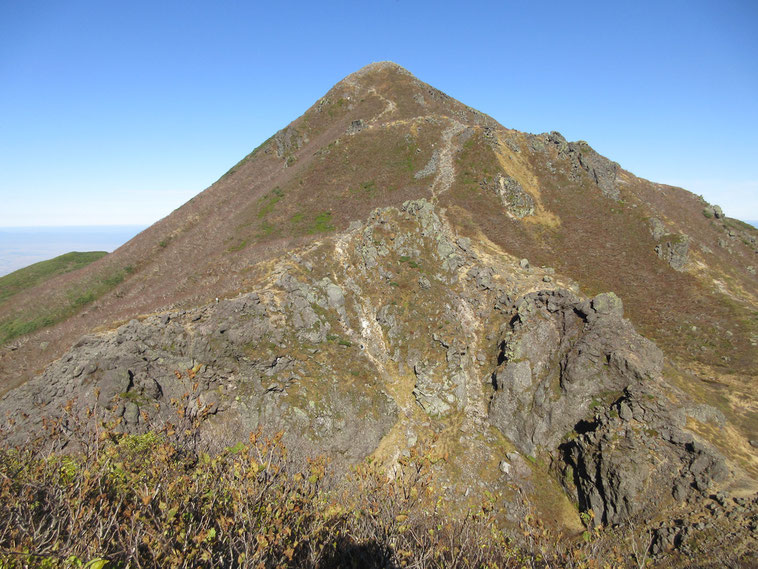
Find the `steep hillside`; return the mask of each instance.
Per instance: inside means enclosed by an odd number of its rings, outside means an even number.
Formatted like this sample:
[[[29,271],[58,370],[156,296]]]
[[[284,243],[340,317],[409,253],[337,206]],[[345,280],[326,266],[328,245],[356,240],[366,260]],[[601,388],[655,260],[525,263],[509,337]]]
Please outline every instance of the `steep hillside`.
[[[22,326],[54,313],[68,318],[6,343],[2,351],[0,415],[9,417],[7,440],[18,442],[41,431],[47,418],[89,412],[117,420],[126,432],[142,432],[171,422],[176,413],[201,419],[204,443],[216,447],[234,443],[258,426],[284,430],[293,446],[306,453],[325,452],[343,466],[372,456],[391,469],[419,445],[431,445],[446,458],[434,466],[450,501],[464,503],[501,490],[515,511],[526,493],[547,524],[571,533],[581,530],[580,512],[604,525],[653,520],[659,553],[696,531],[675,521],[700,519],[713,492],[724,491],[741,500],[758,489],[758,399],[758,279],[755,274],[758,230],[732,219],[690,192],[638,179],[582,142],[568,142],[558,133],[532,135],[510,130],[423,83],[395,64],[372,64],[341,81],[301,117],[266,141],[205,191],[113,253],[74,273],[64,274],[19,293],[0,307],[2,326]],[[734,523],[748,532],[747,516]]]

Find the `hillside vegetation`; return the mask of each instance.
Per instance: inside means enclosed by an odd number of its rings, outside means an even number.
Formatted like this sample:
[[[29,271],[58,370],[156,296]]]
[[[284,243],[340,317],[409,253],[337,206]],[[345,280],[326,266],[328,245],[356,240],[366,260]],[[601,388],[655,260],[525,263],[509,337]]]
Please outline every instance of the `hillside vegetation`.
[[[42,445],[0,449],[0,565],[5,569],[32,567],[70,568],[287,567],[320,568],[342,567],[501,568],[545,567],[604,568],[644,567],[650,532],[624,528],[606,532],[599,528],[565,540],[545,529],[532,513],[526,499],[518,512],[506,512],[494,494],[467,512],[451,511],[434,484],[430,465],[445,458],[432,452],[411,454],[388,475],[381,465],[368,461],[353,468],[345,477],[335,476],[325,458],[294,460],[281,442],[281,434],[268,437],[252,432],[246,442],[210,455],[195,448],[190,430],[178,437],[173,426],[160,433],[151,432],[137,436],[119,434],[110,424],[97,429],[60,433],[82,449],[72,454],[49,454]],[[517,517],[510,530],[498,530],[499,520]]]
[[[107,255],[106,251],[96,251],[92,252],[70,252],[51,259],[33,264],[13,272],[0,278],[0,303],[5,302],[15,294],[41,284],[54,276],[77,270]]]
[[[12,304],[13,296],[42,285],[57,278],[67,278],[69,284],[60,283],[56,290],[57,300],[51,303],[27,304],[0,319],[0,345],[7,343],[19,337],[31,334],[40,329],[51,327],[73,316],[121,283],[133,271],[133,267],[127,266],[120,270],[101,272],[87,278],[77,279],[73,273],[106,256],[106,252],[80,253],[73,252],[48,261],[44,261],[8,275],[2,279],[9,279],[4,289],[9,295],[4,302],[8,305]]]
[[[61,455],[40,440],[21,448],[0,447],[0,567],[7,569],[38,567],[49,569],[182,568],[315,568],[529,569],[559,567],[577,569],[635,569],[652,566],[651,547],[657,545],[652,525],[626,524],[614,528],[592,527],[590,515],[583,518],[588,527],[577,535],[566,536],[552,532],[538,519],[525,493],[518,508],[506,510],[499,494],[490,495],[464,511],[447,504],[432,472],[435,464],[449,459],[429,449],[404,457],[389,473],[383,464],[368,459],[343,475],[334,471],[326,457],[306,459],[284,446],[281,433],[265,436],[261,430],[249,434],[245,442],[209,454],[197,446],[197,422],[180,417],[162,430],[134,436],[121,433],[119,424],[49,423],[50,434],[77,449]],[[700,567],[753,567],[757,553],[726,539],[731,525],[724,519],[720,526],[698,533],[688,553],[697,555]],[[678,554],[654,566],[669,569],[691,567],[689,555]]]

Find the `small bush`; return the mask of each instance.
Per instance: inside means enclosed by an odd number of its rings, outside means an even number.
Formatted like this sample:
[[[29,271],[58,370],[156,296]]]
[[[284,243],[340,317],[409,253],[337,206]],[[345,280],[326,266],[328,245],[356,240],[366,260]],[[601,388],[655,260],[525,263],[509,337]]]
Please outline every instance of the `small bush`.
[[[316,216],[312,225],[307,232],[312,234],[315,233],[319,233],[332,231],[336,228],[332,223],[332,216],[331,212],[322,212]]]

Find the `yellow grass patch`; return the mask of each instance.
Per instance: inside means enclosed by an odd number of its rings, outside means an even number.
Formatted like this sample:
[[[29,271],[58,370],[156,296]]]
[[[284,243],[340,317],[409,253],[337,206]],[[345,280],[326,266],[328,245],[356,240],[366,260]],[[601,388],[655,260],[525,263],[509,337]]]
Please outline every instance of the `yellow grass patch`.
[[[559,217],[546,209],[542,202],[541,193],[537,179],[523,153],[513,152],[504,142],[498,133],[498,146],[495,150],[495,154],[501,167],[507,175],[515,179],[525,191],[531,195],[535,202],[535,214],[524,217],[523,221],[540,224],[550,227],[559,227],[561,222]],[[519,133],[521,145],[526,146],[526,141],[523,134]]]

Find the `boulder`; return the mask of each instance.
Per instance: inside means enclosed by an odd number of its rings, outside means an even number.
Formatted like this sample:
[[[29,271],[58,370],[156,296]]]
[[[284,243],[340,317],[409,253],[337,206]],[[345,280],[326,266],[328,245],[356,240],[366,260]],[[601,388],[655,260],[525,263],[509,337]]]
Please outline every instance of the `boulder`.
[[[540,448],[551,450],[556,448],[562,437],[586,415],[600,393],[619,392],[634,382],[652,380],[660,375],[663,362],[662,354],[656,346],[636,333],[630,323],[622,318],[623,308],[620,300],[612,293],[599,295],[591,301],[582,301],[565,289],[530,293],[517,302],[516,313],[501,339],[501,362],[494,375],[495,392],[490,404],[489,417],[491,423],[505,434],[525,454],[534,454]]]
[[[683,271],[686,265],[688,258],[689,247],[690,239],[688,235],[684,234],[672,234],[666,236],[655,248],[658,257],[665,261],[674,269],[678,271]]]

